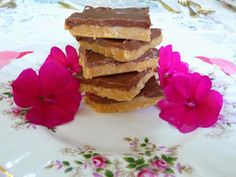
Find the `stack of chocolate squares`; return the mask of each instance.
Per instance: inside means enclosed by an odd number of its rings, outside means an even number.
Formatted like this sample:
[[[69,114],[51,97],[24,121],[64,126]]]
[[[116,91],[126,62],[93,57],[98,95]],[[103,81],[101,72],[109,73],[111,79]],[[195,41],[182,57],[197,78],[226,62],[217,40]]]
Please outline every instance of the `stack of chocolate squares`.
[[[143,108],[155,104],[162,95],[155,74],[155,70],[157,66],[158,52],[154,47],[162,42],[162,35],[161,30],[156,28],[150,29],[151,23],[148,8],[130,8],[116,9],[101,7],[96,8],[90,7],[86,7],[82,13],[75,13],[66,19],[65,23],[65,27],[80,43],[79,53],[80,57],[80,63],[82,67],[82,73],[77,74],[81,84],[80,87],[81,91],[85,92],[84,101],[98,112],[125,112],[140,108]]]

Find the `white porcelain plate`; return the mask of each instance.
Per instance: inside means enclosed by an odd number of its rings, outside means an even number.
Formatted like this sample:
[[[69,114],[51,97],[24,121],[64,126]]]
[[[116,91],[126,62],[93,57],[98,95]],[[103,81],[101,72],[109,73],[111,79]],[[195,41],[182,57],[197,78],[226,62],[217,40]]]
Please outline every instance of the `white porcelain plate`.
[[[236,145],[235,117],[235,80],[214,67],[210,66],[199,61],[196,61],[195,66],[204,66],[205,70],[201,69],[202,73],[210,75],[213,79],[215,89],[219,90],[224,96],[224,107],[221,113],[221,118],[214,127],[207,129],[199,129],[192,133],[186,134],[182,134],[177,130],[164,121],[159,118],[159,110],[155,107],[149,108],[128,113],[106,114],[97,113],[82,103],[74,121],[62,126],[58,127],[54,130],[49,130],[43,127],[33,125],[24,121],[24,111],[17,110],[9,93],[11,93],[10,82],[15,79],[22,70],[29,67],[36,69],[40,66],[41,61],[34,59],[40,55],[36,52],[14,62],[2,69],[0,76],[0,138],[1,142],[0,151],[0,176],[31,177],[76,176],[93,176],[97,177],[104,176],[108,177],[117,176],[126,177],[137,176],[141,177],[145,176],[152,177],[152,171],[156,171],[161,176],[189,176],[228,177],[232,177],[236,175],[235,165],[236,155],[235,151]],[[194,68],[198,70],[199,67]]]
[[[56,45],[63,49],[66,44],[70,44],[76,47],[78,44],[63,28],[65,18],[70,15],[73,11],[64,9],[54,4],[40,4],[31,2],[27,7],[24,3],[12,11],[0,11],[9,24],[3,24],[0,29],[1,41],[1,50],[31,50],[35,52],[15,61],[0,70],[0,177],[77,177],[137,177],[154,177],[152,170],[160,177],[189,176],[194,177],[236,177],[236,171],[235,165],[236,159],[236,143],[235,139],[236,133],[235,117],[236,113],[236,84],[235,77],[227,76],[217,68],[198,60],[193,56],[200,55],[214,57],[220,57],[233,60],[234,53],[233,46],[227,46],[224,42],[228,32],[232,33],[233,28],[226,28],[212,16],[194,19],[183,14],[170,14],[160,7],[151,9],[152,25],[163,29],[164,40],[162,45],[173,44],[175,50],[179,50],[184,61],[189,63],[191,69],[210,76],[213,80],[214,89],[220,91],[224,96],[224,106],[219,120],[215,126],[207,129],[200,129],[188,134],[183,134],[159,118],[159,110],[153,107],[128,113],[110,114],[98,114],[82,103],[74,121],[52,130],[30,124],[24,121],[24,111],[17,110],[9,93],[11,93],[10,82],[16,78],[22,70],[31,67],[37,70],[48,54],[51,46]],[[229,19],[228,10],[223,22],[232,25],[231,23],[227,23]],[[83,9],[82,5],[79,9]]]

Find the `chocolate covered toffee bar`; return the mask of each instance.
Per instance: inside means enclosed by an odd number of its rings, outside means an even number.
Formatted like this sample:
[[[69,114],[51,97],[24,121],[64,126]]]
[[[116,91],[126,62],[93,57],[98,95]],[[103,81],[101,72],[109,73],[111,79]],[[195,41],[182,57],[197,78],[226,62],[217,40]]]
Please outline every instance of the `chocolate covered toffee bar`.
[[[80,57],[80,64],[82,65],[83,71],[83,77],[87,79],[88,79],[99,76],[110,75],[129,72],[136,71],[140,72],[147,69],[148,68],[156,68],[157,66],[158,54],[158,50],[153,48],[154,49],[149,49],[148,51],[138,58],[136,60],[128,62],[120,62],[112,58],[106,57],[100,54],[85,50],[82,48],[79,49]]]
[[[153,76],[146,84],[144,88],[141,91],[133,100],[129,101],[124,101],[122,102],[110,99],[97,96],[96,95],[86,94],[84,98],[85,102],[98,112],[108,113],[109,112],[127,112],[136,109],[144,108],[155,104],[162,96],[161,90],[155,77]]]
[[[140,91],[145,85],[145,83],[156,73],[152,70],[151,69],[141,72],[134,72],[119,74],[114,75],[97,77],[92,79],[85,79],[79,75],[78,77],[80,81],[80,91],[85,92],[86,92],[99,96],[120,101],[128,101],[134,98]]]
[[[80,46],[86,49],[87,50],[91,50],[104,56],[113,58],[116,60],[123,62],[128,62],[134,60],[135,60],[142,55],[148,50],[151,48],[153,48],[162,42],[162,34],[160,29],[151,29],[151,37],[150,35],[151,41],[149,42],[140,41],[134,40],[116,39],[112,39],[96,38],[96,39],[85,37],[79,37],[75,38],[80,42]]]
[[[66,19],[65,24],[65,28],[68,29],[73,36],[79,36],[97,38],[108,38],[129,39],[145,41],[150,41],[150,27],[151,23],[149,13],[149,8],[126,8],[118,9],[120,8],[114,9],[110,8],[102,7],[95,8],[86,6],[82,13],[75,13]]]

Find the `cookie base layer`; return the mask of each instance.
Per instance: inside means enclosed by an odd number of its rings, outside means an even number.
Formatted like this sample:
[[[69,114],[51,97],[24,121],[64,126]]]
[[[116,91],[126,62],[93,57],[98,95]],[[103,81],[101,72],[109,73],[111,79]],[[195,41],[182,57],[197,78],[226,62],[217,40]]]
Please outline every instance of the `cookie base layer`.
[[[148,107],[156,104],[159,99],[161,99],[161,97],[157,97],[151,98],[142,96],[134,98],[133,100],[126,102],[120,102],[116,103],[106,104],[97,103],[93,101],[88,97],[90,96],[84,96],[84,99],[85,103],[98,112],[103,113],[108,113],[127,112],[132,111],[134,110]]]
[[[113,58],[118,61],[123,62],[127,62],[135,60],[142,55],[148,50],[151,48],[153,48],[161,43],[163,39],[162,34],[155,39],[153,39],[150,43],[143,46],[136,50],[128,50],[112,47],[106,47],[99,44],[95,42],[91,43],[84,41],[80,41],[80,46],[86,49],[87,50],[91,50],[97,53],[104,55],[104,56]]]
[[[87,92],[101,97],[105,97],[111,99],[113,99],[119,101],[129,101],[133,99],[136,95],[138,95],[141,90],[145,85],[148,80],[155,74],[152,70],[151,72],[149,72],[143,76],[135,87],[129,90],[126,90],[114,88],[107,88],[99,86],[92,85],[90,84],[80,83],[80,91],[83,92]]]
[[[129,72],[136,71],[140,72],[146,70],[147,68],[151,68],[153,69],[157,67],[157,63],[158,59],[156,58],[150,58],[150,59],[138,62],[129,62],[118,65],[117,66],[113,64],[108,64],[97,66],[91,67],[87,67],[83,60],[83,58],[81,54],[80,63],[82,65],[83,71],[83,77],[87,79],[89,79],[100,76],[110,75]]]
[[[96,38],[109,38],[124,39],[128,39],[144,41],[150,42],[150,29],[148,29],[137,27],[124,27],[116,26],[112,27],[108,26],[104,26],[86,25],[77,25],[79,26],[69,27],[65,26],[65,29],[68,29],[72,35],[76,37],[77,36],[89,37]]]

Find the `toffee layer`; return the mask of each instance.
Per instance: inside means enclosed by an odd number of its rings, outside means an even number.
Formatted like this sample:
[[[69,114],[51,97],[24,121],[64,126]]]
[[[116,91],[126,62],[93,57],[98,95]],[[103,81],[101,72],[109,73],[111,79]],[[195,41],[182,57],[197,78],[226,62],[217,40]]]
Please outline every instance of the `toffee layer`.
[[[69,28],[66,25],[65,28],[66,29],[70,30],[69,31],[74,37],[79,36],[97,38],[107,38],[124,39],[128,39],[144,41],[150,41],[150,31],[151,30],[138,27],[128,27],[116,26],[112,27],[108,26],[104,26],[86,25],[80,25]]]
[[[151,98],[163,96],[162,95],[161,89],[155,76],[152,76],[145,85],[143,89],[140,92],[135,98],[141,96]],[[122,101],[119,101],[102,97],[95,95],[87,93],[87,97],[88,95],[91,101],[101,104],[106,104],[119,103]]]
[[[151,44],[149,43],[151,42],[139,41],[135,40],[119,39],[114,39],[96,38],[97,39],[87,37],[83,37],[77,36],[76,39],[79,43],[80,41],[80,46],[85,48],[87,50],[91,50],[92,47],[86,48],[82,45],[86,42],[86,46],[91,45],[96,43],[98,46],[102,46],[108,48],[117,48],[125,50],[136,50],[145,45]],[[152,41],[157,38],[159,38],[162,36],[161,29],[153,28],[152,30],[151,28],[151,33],[150,37],[151,41]],[[96,50],[95,52],[97,52]]]
[[[133,99],[140,91],[145,85],[148,80],[156,73],[152,71],[148,71],[150,72],[142,73],[141,77],[140,75],[133,74],[135,75],[129,75],[123,74],[121,75],[126,75],[126,77],[111,79],[112,78],[107,79],[103,79],[101,80],[96,78],[92,79],[89,81],[88,80],[84,81],[81,80],[80,85],[80,91],[82,92],[86,92],[103,97],[120,101],[129,101]],[[96,81],[91,81],[92,80],[93,80],[96,79]],[[106,77],[108,76],[104,76],[102,77]],[[113,78],[115,77],[109,76]],[[112,75],[115,76],[117,75]]]
[[[98,53],[104,56],[109,57],[121,62],[129,62],[135,60],[141,56],[150,49],[155,47],[161,43],[162,41],[162,34],[157,34],[162,31],[158,30],[157,30],[155,35],[151,36],[151,40],[152,41],[148,42],[133,40],[108,39],[96,38],[98,39],[86,38],[90,41],[84,40],[80,40],[80,46],[87,50],[92,50],[93,52]]]
[[[159,100],[162,96],[162,94],[159,85],[156,80],[153,76],[146,84],[145,86],[137,96],[133,99],[129,101],[119,101],[111,99],[103,98],[95,95],[87,94],[86,94],[84,98],[86,103],[98,112],[109,113],[114,112],[126,112],[131,111],[137,109],[148,107],[152,105],[156,104],[157,100]]]
[[[156,49],[151,49],[137,59],[129,62],[121,62],[117,61],[112,58],[108,57],[106,57],[97,53],[95,53],[91,51],[87,51],[81,48],[80,49],[80,63],[82,67],[83,73],[83,77],[86,79],[90,79],[96,77],[108,75],[112,75],[122,73],[132,72],[134,71],[141,72],[147,69],[148,68],[155,68],[157,67],[158,55],[158,50]]]
[[[128,112],[139,109],[146,108],[150,106],[155,105],[157,102],[161,97],[156,97],[152,98],[146,97],[141,96],[133,99],[133,100],[125,102],[121,102],[109,104],[105,104],[97,103],[91,100],[89,96],[84,96],[84,99],[85,103],[95,110],[96,112],[105,113],[111,113],[124,112]]]

